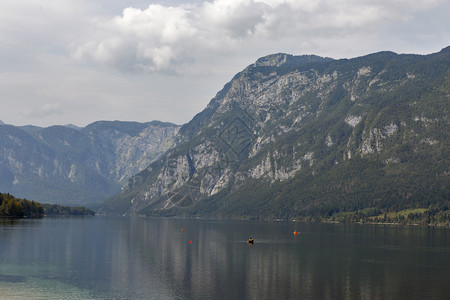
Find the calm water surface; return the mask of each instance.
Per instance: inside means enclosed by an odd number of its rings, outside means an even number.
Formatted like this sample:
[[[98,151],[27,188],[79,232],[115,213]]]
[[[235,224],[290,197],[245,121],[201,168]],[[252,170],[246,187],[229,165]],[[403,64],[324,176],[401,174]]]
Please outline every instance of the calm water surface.
[[[167,219],[95,217],[34,219],[0,219],[0,299],[267,299],[450,299],[450,229],[409,227],[294,223],[270,223]],[[246,241],[251,236],[256,243],[250,247]]]

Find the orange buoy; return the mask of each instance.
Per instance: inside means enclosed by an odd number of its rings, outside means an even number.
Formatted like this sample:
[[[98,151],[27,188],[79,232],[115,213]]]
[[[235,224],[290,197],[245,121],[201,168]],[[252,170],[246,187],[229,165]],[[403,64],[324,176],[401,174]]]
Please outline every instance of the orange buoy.
[[[183,228],[181,228],[182,233],[183,232]]]

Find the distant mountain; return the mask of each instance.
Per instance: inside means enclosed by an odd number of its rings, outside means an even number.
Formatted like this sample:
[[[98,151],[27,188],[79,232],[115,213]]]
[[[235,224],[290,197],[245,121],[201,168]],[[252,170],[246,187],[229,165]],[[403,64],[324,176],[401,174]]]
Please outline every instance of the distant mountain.
[[[0,125],[4,125],[5,123],[4,122],[0,120]]]
[[[401,55],[391,52],[381,52],[351,59],[336,60],[314,56],[297,56],[277,54],[261,58],[238,74],[212,99],[208,106],[180,129],[176,145],[142,171],[130,179],[121,193],[108,200],[102,207],[101,212],[130,215],[172,215],[249,218],[325,218],[341,213],[367,210],[375,213],[412,208],[448,207],[450,197],[450,47],[431,55]]]
[[[64,125],[64,127],[71,128],[77,130],[81,130],[82,128],[72,124],[68,124]]]
[[[168,149],[174,143],[174,138],[180,127],[170,123],[164,123],[155,121],[148,123],[99,121],[82,128],[74,128],[74,126],[55,126],[44,128],[33,126],[16,127],[11,125],[0,126],[0,191],[11,193],[18,196],[46,203],[55,203],[69,205],[82,205],[91,207],[99,205],[104,199],[119,192],[121,185],[125,183],[129,177],[139,172]]]

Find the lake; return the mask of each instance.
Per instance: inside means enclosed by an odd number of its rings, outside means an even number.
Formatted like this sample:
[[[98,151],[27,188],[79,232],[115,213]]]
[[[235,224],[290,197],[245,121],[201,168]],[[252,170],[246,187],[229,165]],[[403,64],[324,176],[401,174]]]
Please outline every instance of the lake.
[[[155,218],[96,217],[81,217],[30,219],[0,219],[0,299],[235,299],[450,299],[450,228],[407,227],[380,225],[361,225],[195,220]],[[254,238],[254,244],[249,246],[247,239]]]

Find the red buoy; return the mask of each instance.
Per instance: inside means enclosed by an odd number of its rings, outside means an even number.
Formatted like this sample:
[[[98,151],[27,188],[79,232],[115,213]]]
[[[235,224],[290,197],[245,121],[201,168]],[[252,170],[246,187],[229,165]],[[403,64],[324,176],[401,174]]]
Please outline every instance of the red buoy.
[[[298,231],[294,231],[294,235],[298,235],[300,233]]]

